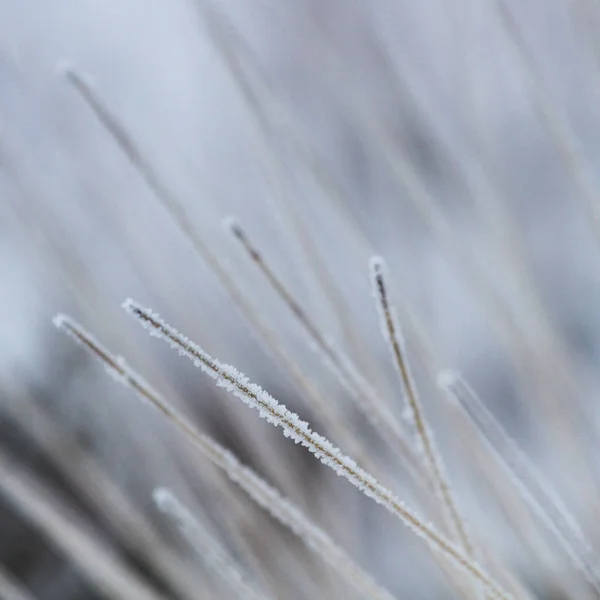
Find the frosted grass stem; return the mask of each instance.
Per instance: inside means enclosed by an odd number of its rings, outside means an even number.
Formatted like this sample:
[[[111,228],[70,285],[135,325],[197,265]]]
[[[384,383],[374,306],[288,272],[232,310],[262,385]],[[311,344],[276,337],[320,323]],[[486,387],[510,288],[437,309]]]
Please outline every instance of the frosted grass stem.
[[[297,535],[309,549],[339,574],[341,578],[363,595],[374,600],[394,600],[393,596],[386,590],[380,586],[317,525],[313,523],[288,499],[284,497],[251,469],[241,464],[235,456],[210,437],[198,431],[195,426],[166,401],[139,375],[120,357],[114,356],[80,325],[66,315],[58,315],[55,319],[55,324],[82,345],[103,363],[108,372],[115,380],[136,392],[141,399],[160,411],[174,426],[188,438],[207,460],[220,469],[254,501],[282,525]]]
[[[381,504],[424,540],[429,548],[447,558],[457,567],[472,577],[474,581],[484,585],[491,597],[506,600],[512,597],[481,566],[471,559],[458,547],[407,507],[388,489],[383,486],[372,476],[359,467],[352,459],[344,455],[325,438],[311,430],[308,425],[258,386],[250,381],[233,367],[219,362],[163,321],[158,315],[131,300],[124,302],[124,308],[155,336],[165,341],[209,375],[222,387],[256,410],[272,424],[281,427],[285,436],[304,446],[324,464],[346,479],[366,495]]]

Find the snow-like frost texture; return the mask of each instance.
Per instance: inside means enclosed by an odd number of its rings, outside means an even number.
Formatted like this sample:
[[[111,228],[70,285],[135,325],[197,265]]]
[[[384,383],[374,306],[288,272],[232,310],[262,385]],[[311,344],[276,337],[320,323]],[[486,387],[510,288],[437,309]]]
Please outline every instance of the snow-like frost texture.
[[[366,596],[382,600],[392,600],[392,596],[382,588],[349,557],[321,528],[314,524],[289,500],[283,496],[251,469],[241,464],[232,453],[207,436],[202,436],[205,452],[212,462],[224,470],[229,478],[247,493],[250,498],[270,514],[278,521],[301,538],[308,548],[314,552],[325,562],[331,566],[358,591]]]
[[[337,348],[333,339],[328,335],[323,333],[298,304],[290,292],[265,263],[261,260],[261,269],[277,293],[288,307],[301,326],[306,337],[308,346],[312,352],[316,354],[321,362],[334,376],[343,389],[347,392],[356,407],[367,419],[373,427],[397,454],[413,477],[419,477],[411,464],[406,463],[406,457],[412,453],[412,444],[394,417],[360,373],[358,369],[344,353]],[[247,237],[242,227],[233,217],[228,217],[224,224],[254,258],[260,256]],[[339,407],[336,406],[335,411],[339,416]]]
[[[67,316],[61,313],[58,313],[52,320],[54,325],[59,329],[63,330],[66,324],[69,324],[72,320]]]
[[[259,412],[260,416],[275,425],[281,427],[285,436],[304,446],[323,463],[403,521],[413,532],[424,540],[430,547],[453,561],[456,566],[486,586],[492,597],[506,599],[511,597],[475,562],[468,558],[455,544],[439,533],[433,525],[425,521],[409,509],[388,489],[383,486],[372,476],[360,468],[355,461],[346,456],[327,439],[311,430],[308,424],[277,401],[259,386],[253,383],[233,366],[222,364],[197,345],[161,319],[159,315],[128,299],[122,306],[153,335],[162,339],[181,354],[187,357],[218,383],[222,387]]]
[[[362,595],[379,600],[395,600],[388,592],[382,588],[347,555],[324,531],[314,524],[290,501],[281,496],[278,491],[263,480],[255,472],[241,464],[233,454],[208,436],[199,432],[182,416],[164,400],[141,376],[128,366],[123,358],[114,356],[77,323],[65,315],[57,315],[54,320],[56,326],[68,333],[71,337],[91,351],[91,346],[101,350],[101,354],[94,350],[94,355],[104,363],[111,372],[115,372],[115,368],[109,368],[105,359],[112,361],[119,369],[114,378],[118,383],[125,384],[133,390],[141,400],[155,408],[159,408],[183,428],[184,433],[190,437],[199,451],[213,464],[219,468],[255,502],[282,524],[301,538],[307,547],[333,568]],[[163,488],[155,490],[154,499],[160,508],[173,507],[172,494]],[[129,299],[124,305],[128,311],[134,314],[136,304]],[[154,335],[163,336],[151,330]],[[82,338],[86,339],[85,345]]]

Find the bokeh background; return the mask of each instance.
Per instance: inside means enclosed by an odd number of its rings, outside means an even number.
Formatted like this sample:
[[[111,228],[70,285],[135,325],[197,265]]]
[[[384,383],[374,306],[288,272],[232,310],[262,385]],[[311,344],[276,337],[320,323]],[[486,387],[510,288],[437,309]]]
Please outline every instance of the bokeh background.
[[[434,376],[441,367],[458,368],[571,506],[593,542],[598,537],[598,449],[600,197],[597,176],[600,75],[598,32],[600,8],[595,0],[459,1],[261,0],[46,0],[0,0],[0,475],[0,559],[7,576],[39,600],[107,597],[55,539],[69,523],[162,598],[229,598],[231,593],[186,545],[152,503],[152,489],[168,485],[231,550],[262,587],[279,598],[351,598],[352,590],[209,466],[168,422],[108,377],[100,365],[51,325],[57,311],[73,316],[116,353],[121,354],[184,413],[297,502],[397,598],[451,598],[454,593],[421,544],[399,523],[214,385],[202,373],[146,335],[120,307],[128,296],[153,309],[216,357],[233,364],[345,449],[332,427],[308,401],[289,367],[292,363],[332,403],[343,408],[349,433],[365,447],[400,497],[420,509],[403,468],[347,398],[290,312],[222,223],[233,215],[310,316],[357,364],[399,418],[404,404],[379,326],[368,277],[368,260],[377,253],[387,260],[413,366],[431,422],[462,505],[475,532],[538,597],[588,597],[565,560],[538,530],[520,531],[486,481],[487,467],[475,458],[479,451],[436,389]],[[146,167],[133,163],[66,74],[76,72],[134,140]],[[32,488],[52,514],[28,504],[22,481]],[[241,312],[223,277],[234,284],[250,308]],[[161,573],[153,560],[167,554],[179,565]],[[96,561],[89,547],[78,552]]]

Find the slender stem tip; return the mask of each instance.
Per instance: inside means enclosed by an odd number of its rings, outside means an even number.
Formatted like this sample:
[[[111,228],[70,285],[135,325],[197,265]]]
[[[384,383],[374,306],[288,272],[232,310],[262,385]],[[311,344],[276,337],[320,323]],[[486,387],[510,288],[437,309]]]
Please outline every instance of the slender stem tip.
[[[57,328],[61,330],[65,330],[71,328],[74,324],[71,318],[64,314],[60,313],[53,318],[53,323]]]
[[[244,232],[242,227],[239,222],[235,217],[230,215],[226,217],[223,221],[223,226],[234,235],[239,238],[244,237]]]
[[[145,309],[135,301],[131,298],[127,298],[122,304],[122,308],[129,313],[134,315],[138,315]]]
[[[456,370],[447,369],[442,371],[437,375],[436,382],[439,389],[446,390],[452,387],[461,380],[461,376]]]
[[[386,264],[383,258],[379,256],[373,256],[370,260],[369,264],[371,273],[373,277],[379,277],[383,276],[386,269]]]
[[[157,507],[161,510],[171,502],[173,501],[174,497],[173,493],[169,489],[165,487],[158,487],[153,490],[152,495],[153,500]]]
[[[61,61],[56,65],[55,69],[57,74],[68,79],[77,78],[76,69],[72,63],[65,61]]]

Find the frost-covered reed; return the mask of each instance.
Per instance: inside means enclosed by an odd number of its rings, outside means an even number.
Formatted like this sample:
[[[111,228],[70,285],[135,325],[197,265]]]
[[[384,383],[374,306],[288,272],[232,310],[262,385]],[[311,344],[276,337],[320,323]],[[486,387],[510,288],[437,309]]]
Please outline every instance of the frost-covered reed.
[[[124,304],[124,308],[137,319],[154,336],[161,338],[213,378],[222,387],[259,412],[260,416],[283,430],[285,436],[304,446],[323,463],[403,521],[415,534],[424,539],[428,546],[453,562],[455,566],[461,569],[485,586],[488,593],[494,597],[506,599],[512,597],[484,570],[442,534],[411,510],[388,489],[383,486],[371,475],[358,466],[354,460],[346,456],[327,439],[311,430],[308,424],[277,401],[259,386],[249,381],[247,377],[231,366],[222,364],[162,320],[158,315],[129,299]]]
[[[598,480],[598,318],[600,206],[595,166],[598,154],[600,63],[600,7],[591,0],[415,2],[254,2],[107,0],[99,11],[85,3],[0,3],[0,268],[3,274],[0,349],[0,495],[3,505],[0,551],[0,597],[10,600],[77,600],[94,594],[106,600],[265,598],[566,598],[590,600],[600,597]],[[118,302],[129,294],[170,315],[198,346],[143,306],[128,300],[124,306],[135,318],[213,378],[221,391],[195,378],[126,325]],[[45,335],[50,316],[59,306],[78,320],[59,314],[54,323],[102,363],[110,376],[144,402],[126,402],[79,350]],[[270,428],[225,399],[230,392],[278,427]],[[88,332],[87,325],[129,357],[136,371]],[[445,366],[463,371],[482,398],[454,371],[435,376]],[[246,255],[236,256],[231,235]]]
[[[224,471],[227,476],[247,493],[251,499],[267,511],[283,525],[300,537],[304,543],[324,561],[338,571],[339,575],[359,591],[370,597],[382,600],[391,600],[392,596],[377,584],[320,528],[305,517],[297,507],[250,469],[242,465],[234,455],[208,436],[197,431],[193,425],[155,391],[120,357],[114,356],[77,322],[65,315],[58,315],[55,319],[55,324],[96,356],[115,380],[129,387],[136,392],[141,399],[156,408],[186,435],[210,462]],[[126,305],[131,308],[131,302]]]

